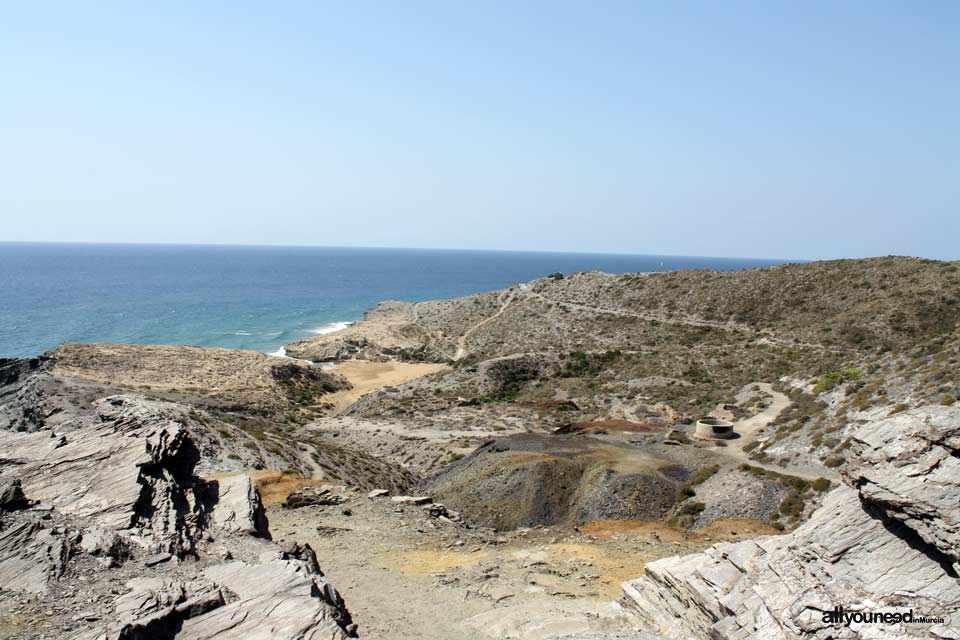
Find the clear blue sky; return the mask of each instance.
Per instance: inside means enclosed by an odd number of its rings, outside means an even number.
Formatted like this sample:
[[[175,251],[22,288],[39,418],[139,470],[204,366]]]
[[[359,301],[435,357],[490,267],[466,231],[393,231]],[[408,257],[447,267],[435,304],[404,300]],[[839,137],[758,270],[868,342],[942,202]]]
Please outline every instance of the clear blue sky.
[[[791,258],[905,254],[960,259],[960,2],[557,2],[542,2],[317,2],[5,3],[0,20],[0,240],[212,242],[556,250]]]

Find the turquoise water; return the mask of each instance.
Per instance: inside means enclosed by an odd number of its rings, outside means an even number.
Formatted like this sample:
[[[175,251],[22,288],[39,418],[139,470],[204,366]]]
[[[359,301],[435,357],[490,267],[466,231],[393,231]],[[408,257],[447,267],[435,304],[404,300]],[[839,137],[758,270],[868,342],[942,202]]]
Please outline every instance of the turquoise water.
[[[599,270],[615,273],[696,268],[737,269],[778,263],[758,260],[667,256],[346,248],[175,245],[119,245],[0,243],[0,356],[32,356],[66,341],[90,341],[215,346],[275,352],[283,345],[359,319],[365,309],[384,299],[423,300],[452,297],[500,288],[556,272]]]

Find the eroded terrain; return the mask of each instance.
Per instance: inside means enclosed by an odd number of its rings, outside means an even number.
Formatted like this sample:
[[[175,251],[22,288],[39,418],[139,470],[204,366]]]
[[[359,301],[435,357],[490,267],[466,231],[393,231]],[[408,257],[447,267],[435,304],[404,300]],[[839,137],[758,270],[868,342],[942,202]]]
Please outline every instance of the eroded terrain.
[[[951,263],[888,258],[784,266],[740,272],[553,276],[499,291],[454,300],[382,304],[345,330],[286,347],[291,359],[233,350],[127,345],[68,345],[38,358],[0,361],[0,633],[3,637],[150,638],[318,637],[431,638],[879,637],[868,628],[842,631],[817,623],[817,613],[834,605],[940,612],[943,624],[883,629],[884,636],[950,637],[957,625],[958,411],[957,267]],[[698,439],[693,423],[706,414],[733,423],[733,439]]]

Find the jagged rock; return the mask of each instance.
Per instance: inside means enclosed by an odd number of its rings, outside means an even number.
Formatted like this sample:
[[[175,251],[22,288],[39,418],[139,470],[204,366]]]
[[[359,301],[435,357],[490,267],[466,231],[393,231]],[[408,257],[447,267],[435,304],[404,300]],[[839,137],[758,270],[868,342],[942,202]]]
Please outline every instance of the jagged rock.
[[[206,578],[239,597],[237,601],[215,609],[203,615],[186,620],[177,636],[178,640],[263,638],[301,640],[346,638],[353,626],[348,613],[335,589],[326,582],[316,565],[315,556],[310,549],[303,560],[283,552],[278,558],[262,564],[252,565],[238,561],[214,566],[203,572]]]
[[[226,603],[223,593],[215,584],[199,581],[185,582],[163,578],[134,578],[125,585],[132,590],[116,599],[113,619],[106,627],[81,633],[76,640],[150,640],[175,637],[185,620],[200,616]]]
[[[40,387],[37,374],[45,370],[50,362],[44,357],[39,358],[19,359],[0,358],[0,431],[35,431],[43,427],[48,409],[43,406],[43,393]]]
[[[11,431],[0,437],[0,493],[3,509],[27,505],[24,494],[34,500],[34,507],[4,512],[0,530],[0,591],[50,593],[54,581],[71,609],[56,610],[66,621],[98,624],[76,632],[72,637],[85,640],[144,640],[180,638],[218,640],[247,638],[334,639],[347,637],[355,628],[337,591],[325,580],[311,548],[292,544],[282,548],[254,536],[269,537],[259,493],[245,474],[207,482],[194,475],[199,455],[182,408],[131,396],[114,396],[98,401],[95,414],[87,413],[62,433]],[[138,558],[121,569],[121,575],[141,575],[127,582],[128,591],[113,599],[115,582],[99,569],[114,566],[132,557]],[[235,555],[247,561],[209,566]],[[73,626],[67,622],[59,628],[66,636]],[[217,551],[208,545],[218,539]],[[329,502],[331,495],[317,494]]]
[[[29,502],[23,493],[20,480],[17,478],[11,478],[0,478],[0,513],[4,510],[10,511],[24,508],[28,506]]]
[[[953,407],[931,407],[920,411],[909,411],[863,426],[852,437],[852,455],[844,473],[850,484],[857,488],[863,501],[879,509],[888,517],[904,523],[925,541],[946,553],[956,564],[960,559],[960,445],[960,409]]]
[[[191,550],[196,536],[198,504],[192,472],[199,455],[182,425],[167,418],[147,401],[117,395],[98,403],[101,423],[57,436],[49,432],[7,434],[0,441],[0,457],[13,462],[0,468],[0,478],[20,477],[25,494],[50,506],[57,511],[70,516],[90,519],[95,526],[110,530],[131,530],[130,539],[150,550],[183,553]]]
[[[172,554],[168,553],[159,553],[149,557],[144,560],[144,565],[147,567],[152,567],[169,561],[173,558]]]
[[[385,489],[374,489],[368,493],[367,497],[371,499],[390,495],[389,494],[389,491]]]
[[[858,487],[841,486],[829,493],[809,521],[788,535],[715,545],[703,553],[663,559],[647,565],[645,577],[624,583],[624,606],[635,613],[645,628],[671,638],[705,637],[738,639],[755,638],[785,639],[799,636],[817,638],[855,637],[872,638],[906,637],[915,633],[928,637],[955,637],[960,621],[960,582],[950,560],[955,557],[954,527],[960,508],[954,488],[953,501],[939,490],[957,486],[956,460],[944,458],[944,451],[954,451],[960,410],[935,406],[868,424],[853,434],[857,442],[847,479]],[[903,625],[834,626],[823,619],[823,613],[837,607],[875,612],[904,612],[945,618],[945,624],[908,629]],[[927,481],[931,487],[918,488]]]
[[[463,518],[459,512],[448,510],[446,506],[440,503],[430,503],[422,506],[422,508],[432,517],[440,519],[444,519],[448,522],[462,522]]]
[[[33,593],[45,593],[48,588],[48,581],[63,575],[75,537],[44,526],[40,523],[27,521],[18,523],[0,531],[0,590],[21,591]]]
[[[236,475],[212,481],[208,483],[216,494],[215,503],[212,510],[211,519],[222,529],[230,533],[244,533],[269,539],[270,535],[267,521],[258,491],[248,475]]]

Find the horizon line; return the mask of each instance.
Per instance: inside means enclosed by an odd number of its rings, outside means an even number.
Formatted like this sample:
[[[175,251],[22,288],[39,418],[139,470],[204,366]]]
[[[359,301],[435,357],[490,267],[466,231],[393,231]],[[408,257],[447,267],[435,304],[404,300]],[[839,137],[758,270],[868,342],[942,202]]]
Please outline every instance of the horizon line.
[[[764,257],[653,253],[635,253],[618,251],[584,250],[510,249],[505,249],[442,247],[411,247],[389,246],[256,243],[143,241],[32,240],[0,240],[0,245],[81,245],[104,246],[162,246],[248,248],[342,249],[409,251],[438,251],[468,253],[498,253],[562,255],[597,255],[627,257],[698,258],[704,259],[743,260],[768,262],[780,264],[810,262],[821,260],[854,259],[859,258],[774,258]]]

